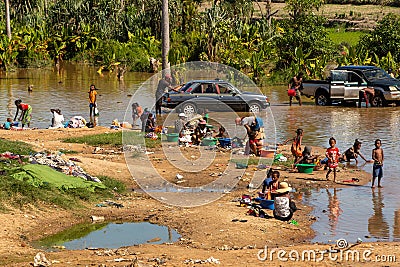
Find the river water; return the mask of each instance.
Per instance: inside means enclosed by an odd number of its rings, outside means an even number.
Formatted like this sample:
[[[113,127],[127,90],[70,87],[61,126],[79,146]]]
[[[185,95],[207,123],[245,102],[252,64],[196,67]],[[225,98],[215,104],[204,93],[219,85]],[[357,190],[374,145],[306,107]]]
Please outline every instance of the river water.
[[[303,128],[305,133],[303,144],[326,147],[331,136],[336,138],[338,147],[342,152],[353,144],[356,137],[363,142],[361,152],[370,159],[374,140],[380,137],[385,153],[385,160],[383,184],[384,188],[371,190],[370,185],[337,189],[312,190],[302,196],[304,203],[314,207],[313,215],[318,219],[313,225],[316,235],[313,241],[327,243],[342,238],[354,243],[359,238],[369,241],[400,241],[400,198],[397,191],[400,168],[397,157],[400,153],[399,138],[400,109],[395,107],[381,108],[360,108],[335,106],[329,107],[317,107],[310,102],[300,107],[295,104],[289,108],[285,86],[261,88],[270,99],[271,107],[275,120],[277,139],[278,143],[292,136],[297,128]],[[50,108],[60,108],[66,119],[78,114],[87,118],[89,114],[88,101],[88,92],[90,84],[94,83],[99,90],[98,103],[100,112],[99,125],[109,126],[113,119],[124,120],[125,113],[130,113],[129,104],[132,96],[143,82],[152,76],[146,73],[126,73],[123,81],[118,81],[114,73],[99,75],[94,67],[66,64],[60,73],[53,70],[21,70],[11,73],[0,73],[0,123],[4,122],[7,117],[13,117],[15,111],[14,100],[19,98],[33,107],[32,127],[45,128],[49,126],[51,119]],[[151,107],[150,100],[154,92],[146,92],[143,107]],[[371,173],[373,165],[360,162],[358,167]],[[27,92],[28,85],[33,85],[33,92]],[[131,121],[128,116],[126,120]]]

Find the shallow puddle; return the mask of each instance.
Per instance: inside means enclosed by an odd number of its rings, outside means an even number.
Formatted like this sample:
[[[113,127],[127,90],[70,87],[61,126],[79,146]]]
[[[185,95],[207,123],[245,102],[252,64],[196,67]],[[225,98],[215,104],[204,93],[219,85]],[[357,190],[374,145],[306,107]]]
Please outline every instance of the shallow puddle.
[[[45,238],[39,241],[35,242],[34,246],[50,251],[59,249],[78,250],[88,248],[106,248],[113,249],[121,247],[148,243],[157,244],[172,242],[177,241],[180,236],[177,231],[171,228],[145,222],[140,222],[136,223],[107,223],[85,224],[81,224],[51,236]]]

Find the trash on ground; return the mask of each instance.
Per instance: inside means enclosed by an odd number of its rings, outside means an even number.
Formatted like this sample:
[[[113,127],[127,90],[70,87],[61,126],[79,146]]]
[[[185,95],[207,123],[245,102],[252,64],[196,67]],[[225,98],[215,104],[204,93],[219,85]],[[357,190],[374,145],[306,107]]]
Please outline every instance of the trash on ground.
[[[40,252],[35,255],[34,260],[33,266],[36,267],[43,267],[50,266],[51,264],[51,262],[46,258],[44,253],[42,252]]]

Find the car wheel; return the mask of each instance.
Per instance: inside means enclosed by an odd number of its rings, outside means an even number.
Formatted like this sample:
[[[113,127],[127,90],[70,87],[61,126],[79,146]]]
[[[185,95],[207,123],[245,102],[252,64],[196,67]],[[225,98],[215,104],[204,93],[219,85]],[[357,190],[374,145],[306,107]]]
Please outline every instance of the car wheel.
[[[383,94],[377,94],[372,98],[371,102],[371,106],[376,107],[382,107],[386,105],[385,100],[383,96],[381,95]]]
[[[185,103],[183,106],[183,113],[185,113],[187,115],[195,114],[196,112],[196,106],[192,103]]]
[[[256,113],[262,112],[261,111],[261,106],[257,103],[250,103],[248,108],[249,112]]]
[[[318,92],[316,95],[315,100],[315,104],[319,106],[326,106],[330,105],[330,100],[329,95],[325,92]]]

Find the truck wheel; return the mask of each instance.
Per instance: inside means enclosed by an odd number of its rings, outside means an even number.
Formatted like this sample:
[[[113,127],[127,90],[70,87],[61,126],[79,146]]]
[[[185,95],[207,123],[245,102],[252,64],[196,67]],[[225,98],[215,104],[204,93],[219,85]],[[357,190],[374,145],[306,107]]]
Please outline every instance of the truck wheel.
[[[261,110],[261,106],[257,103],[250,103],[248,108],[249,112],[255,113],[259,113]]]
[[[315,97],[315,104],[319,106],[325,106],[330,105],[330,99],[327,93],[325,92],[318,92]]]
[[[376,107],[382,107],[386,105],[386,102],[383,96],[381,95],[383,94],[377,94],[372,98],[371,102],[371,106]]]
[[[185,103],[183,106],[183,113],[185,113],[187,115],[191,115],[196,113],[196,106],[192,103]]]

